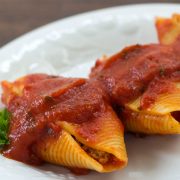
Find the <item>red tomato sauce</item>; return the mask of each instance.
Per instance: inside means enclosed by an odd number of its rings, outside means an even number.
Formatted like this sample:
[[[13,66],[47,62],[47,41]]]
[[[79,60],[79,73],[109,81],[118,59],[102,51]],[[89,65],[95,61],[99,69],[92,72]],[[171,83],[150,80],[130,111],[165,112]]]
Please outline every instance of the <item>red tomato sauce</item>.
[[[106,60],[98,60],[95,65],[92,69],[90,76],[90,78],[96,79],[101,82],[111,99],[113,104],[117,104],[121,106],[137,98],[145,92],[146,92],[146,96],[144,96],[143,102],[141,105],[147,108],[154,100],[158,94],[155,90],[161,91],[168,91],[167,85],[162,86],[161,89],[156,88],[152,91],[148,90],[149,86],[155,85],[155,83],[159,83],[159,81],[155,81],[156,77],[158,79],[164,77],[163,81],[165,85],[166,77],[170,77],[170,74],[176,71],[180,71],[180,40],[179,40],[170,46],[156,44],[144,45],[136,45],[128,47],[123,50],[119,53],[113,56]],[[147,100],[151,98],[151,102]],[[146,101],[146,97],[148,98]],[[152,82],[153,80],[154,84]]]
[[[108,98],[106,94],[100,86],[97,81],[89,81],[85,79],[77,78],[67,78],[50,76],[42,75],[41,76],[37,75],[37,81],[31,81],[32,79],[36,79],[36,75],[30,75],[21,80],[24,86],[23,91],[21,96],[13,95],[10,100],[7,104],[8,111],[11,112],[11,119],[9,135],[10,143],[3,151],[3,155],[9,158],[13,159],[30,164],[34,164],[36,165],[41,163],[41,159],[33,151],[33,144],[37,143],[44,134],[48,134],[50,131],[56,134],[60,133],[61,129],[57,127],[55,122],[61,120],[80,124],[88,121],[92,121],[103,114],[106,110],[106,105],[108,102]],[[90,129],[97,129],[95,122],[93,127]],[[3,97],[4,100],[6,97]]]

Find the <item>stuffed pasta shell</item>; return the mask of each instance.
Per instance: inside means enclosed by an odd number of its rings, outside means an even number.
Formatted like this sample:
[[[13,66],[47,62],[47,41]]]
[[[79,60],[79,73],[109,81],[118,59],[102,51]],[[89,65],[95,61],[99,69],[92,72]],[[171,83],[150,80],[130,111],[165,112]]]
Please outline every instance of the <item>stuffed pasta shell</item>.
[[[150,83],[149,87],[145,93],[141,96],[127,104],[125,106],[121,114],[124,120],[124,123],[127,130],[132,132],[136,132],[152,134],[180,134],[180,85],[179,76],[180,78],[179,71],[175,72],[169,75],[165,72],[163,67],[160,74],[162,78],[157,78],[152,82]],[[160,17],[156,19],[156,26],[159,42],[164,45],[168,45],[175,48],[174,49],[177,53],[177,57],[180,57],[177,51],[178,51],[180,43],[180,14],[173,14],[171,18],[160,18]]]
[[[124,140],[124,130],[122,124],[114,112],[109,103],[109,99],[105,92],[103,91],[98,82],[79,78],[66,78],[55,76],[51,76],[43,74],[33,74],[21,78],[12,83],[3,80],[2,85],[3,91],[2,100],[11,114],[9,134],[8,135],[10,144],[3,148],[3,155],[9,158],[17,160],[25,163],[38,165],[43,162],[43,161],[76,169],[89,169],[101,172],[110,172],[124,167],[127,163],[127,158]]]
[[[177,115],[180,108],[179,97],[179,86],[180,56],[179,46],[180,44],[180,38],[178,38],[179,30],[179,15],[174,15],[171,21],[173,25],[171,30],[166,31],[166,28],[162,28],[164,20],[157,19],[156,25],[159,33],[159,37],[161,44],[136,45],[127,47],[118,53],[110,57],[106,57],[98,60],[92,69],[90,74],[90,78],[95,79],[101,83],[106,91],[109,95],[111,100],[124,122],[126,130],[133,132],[141,132],[147,134],[180,134],[180,128],[179,117],[177,120]],[[167,41],[169,35],[172,39]],[[163,40],[164,37],[167,40]]]
[[[153,81],[149,86],[149,87],[143,95],[139,97],[135,100],[129,103],[127,103],[121,113],[122,117],[123,117],[125,126],[128,131],[135,132],[151,134],[180,134],[180,78],[180,72],[175,72],[169,77],[162,77]]]

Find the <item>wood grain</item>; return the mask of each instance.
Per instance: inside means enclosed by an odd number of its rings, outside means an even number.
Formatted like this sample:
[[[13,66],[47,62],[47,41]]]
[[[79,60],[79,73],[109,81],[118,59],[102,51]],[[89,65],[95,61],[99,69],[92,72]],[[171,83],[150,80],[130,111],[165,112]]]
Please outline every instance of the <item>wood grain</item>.
[[[138,3],[157,2],[156,0],[150,0],[152,1],[146,0],[0,0],[0,47],[17,37],[33,29],[48,23],[55,20],[60,19],[64,17],[69,16],[91,10],[113,6],[115,6],[127,4]],[[160,0],[159,2],[174,2],[178,3],[180,0]]]

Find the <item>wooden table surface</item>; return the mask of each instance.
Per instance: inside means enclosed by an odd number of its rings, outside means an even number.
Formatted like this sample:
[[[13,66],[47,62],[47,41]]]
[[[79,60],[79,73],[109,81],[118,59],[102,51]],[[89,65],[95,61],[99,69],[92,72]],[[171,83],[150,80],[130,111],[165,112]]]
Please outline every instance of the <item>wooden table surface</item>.
[[[102,8],[127,4],[155,2],[172,2],[176,3],[180,2],[180,0],[159,0],[161,1],[155,0],[98,0],[0,0],[0,47],[19,36],[33,29],[53,21],[58,19],[87,11]]]

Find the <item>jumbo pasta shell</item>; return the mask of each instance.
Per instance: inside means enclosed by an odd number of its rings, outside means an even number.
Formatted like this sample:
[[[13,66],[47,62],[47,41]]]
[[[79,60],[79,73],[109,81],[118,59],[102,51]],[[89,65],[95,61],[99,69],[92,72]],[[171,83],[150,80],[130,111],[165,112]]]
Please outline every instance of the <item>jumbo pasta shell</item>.
[[[69,133],[63,130],[62,131],[60,135],[57,139],[45,139],[40,143],[36,146],[36,150],[39,157],[40,156],[44,161],[59,165],[67,166],[70,167],[83,168],[95,170],[101,172],[103,168],[102,165],[95,161],[94,159],[87,155],[87,154],[74,139]]]
[[[127,157],[126,150],[124,142],[124,132],[123,127],[119,120],[115,114],[109,106],[108,111],[107,111],[103,116],[92,121],[97,129],[90,126],[93,126],[89,121],[84,124],[75,124],[63,121],[57,121],[57,124],[63,129],[63,133],[58,140],[51,143],[51,141],[43,141],[43,144],[37,145],[38,152],[43,160],[56,164],[73,167],[92,169],[101,172],[109,172],[125,167],[127,163]],[[72,158],[77,156],[78,159]],[[68,155],[71,158],[67,159]],[[64,154],[63,156],[58,154]]]
[[[125,110],[123,114],[124,118],[124,123],[126,130],[132,132],[136,133],[153,134],[180,134],[180,122],[179,122],[170,114],[169,113],[165,115],[157,114],[153,114],[148,112],[140,111],[140,112],[129,110]]]

